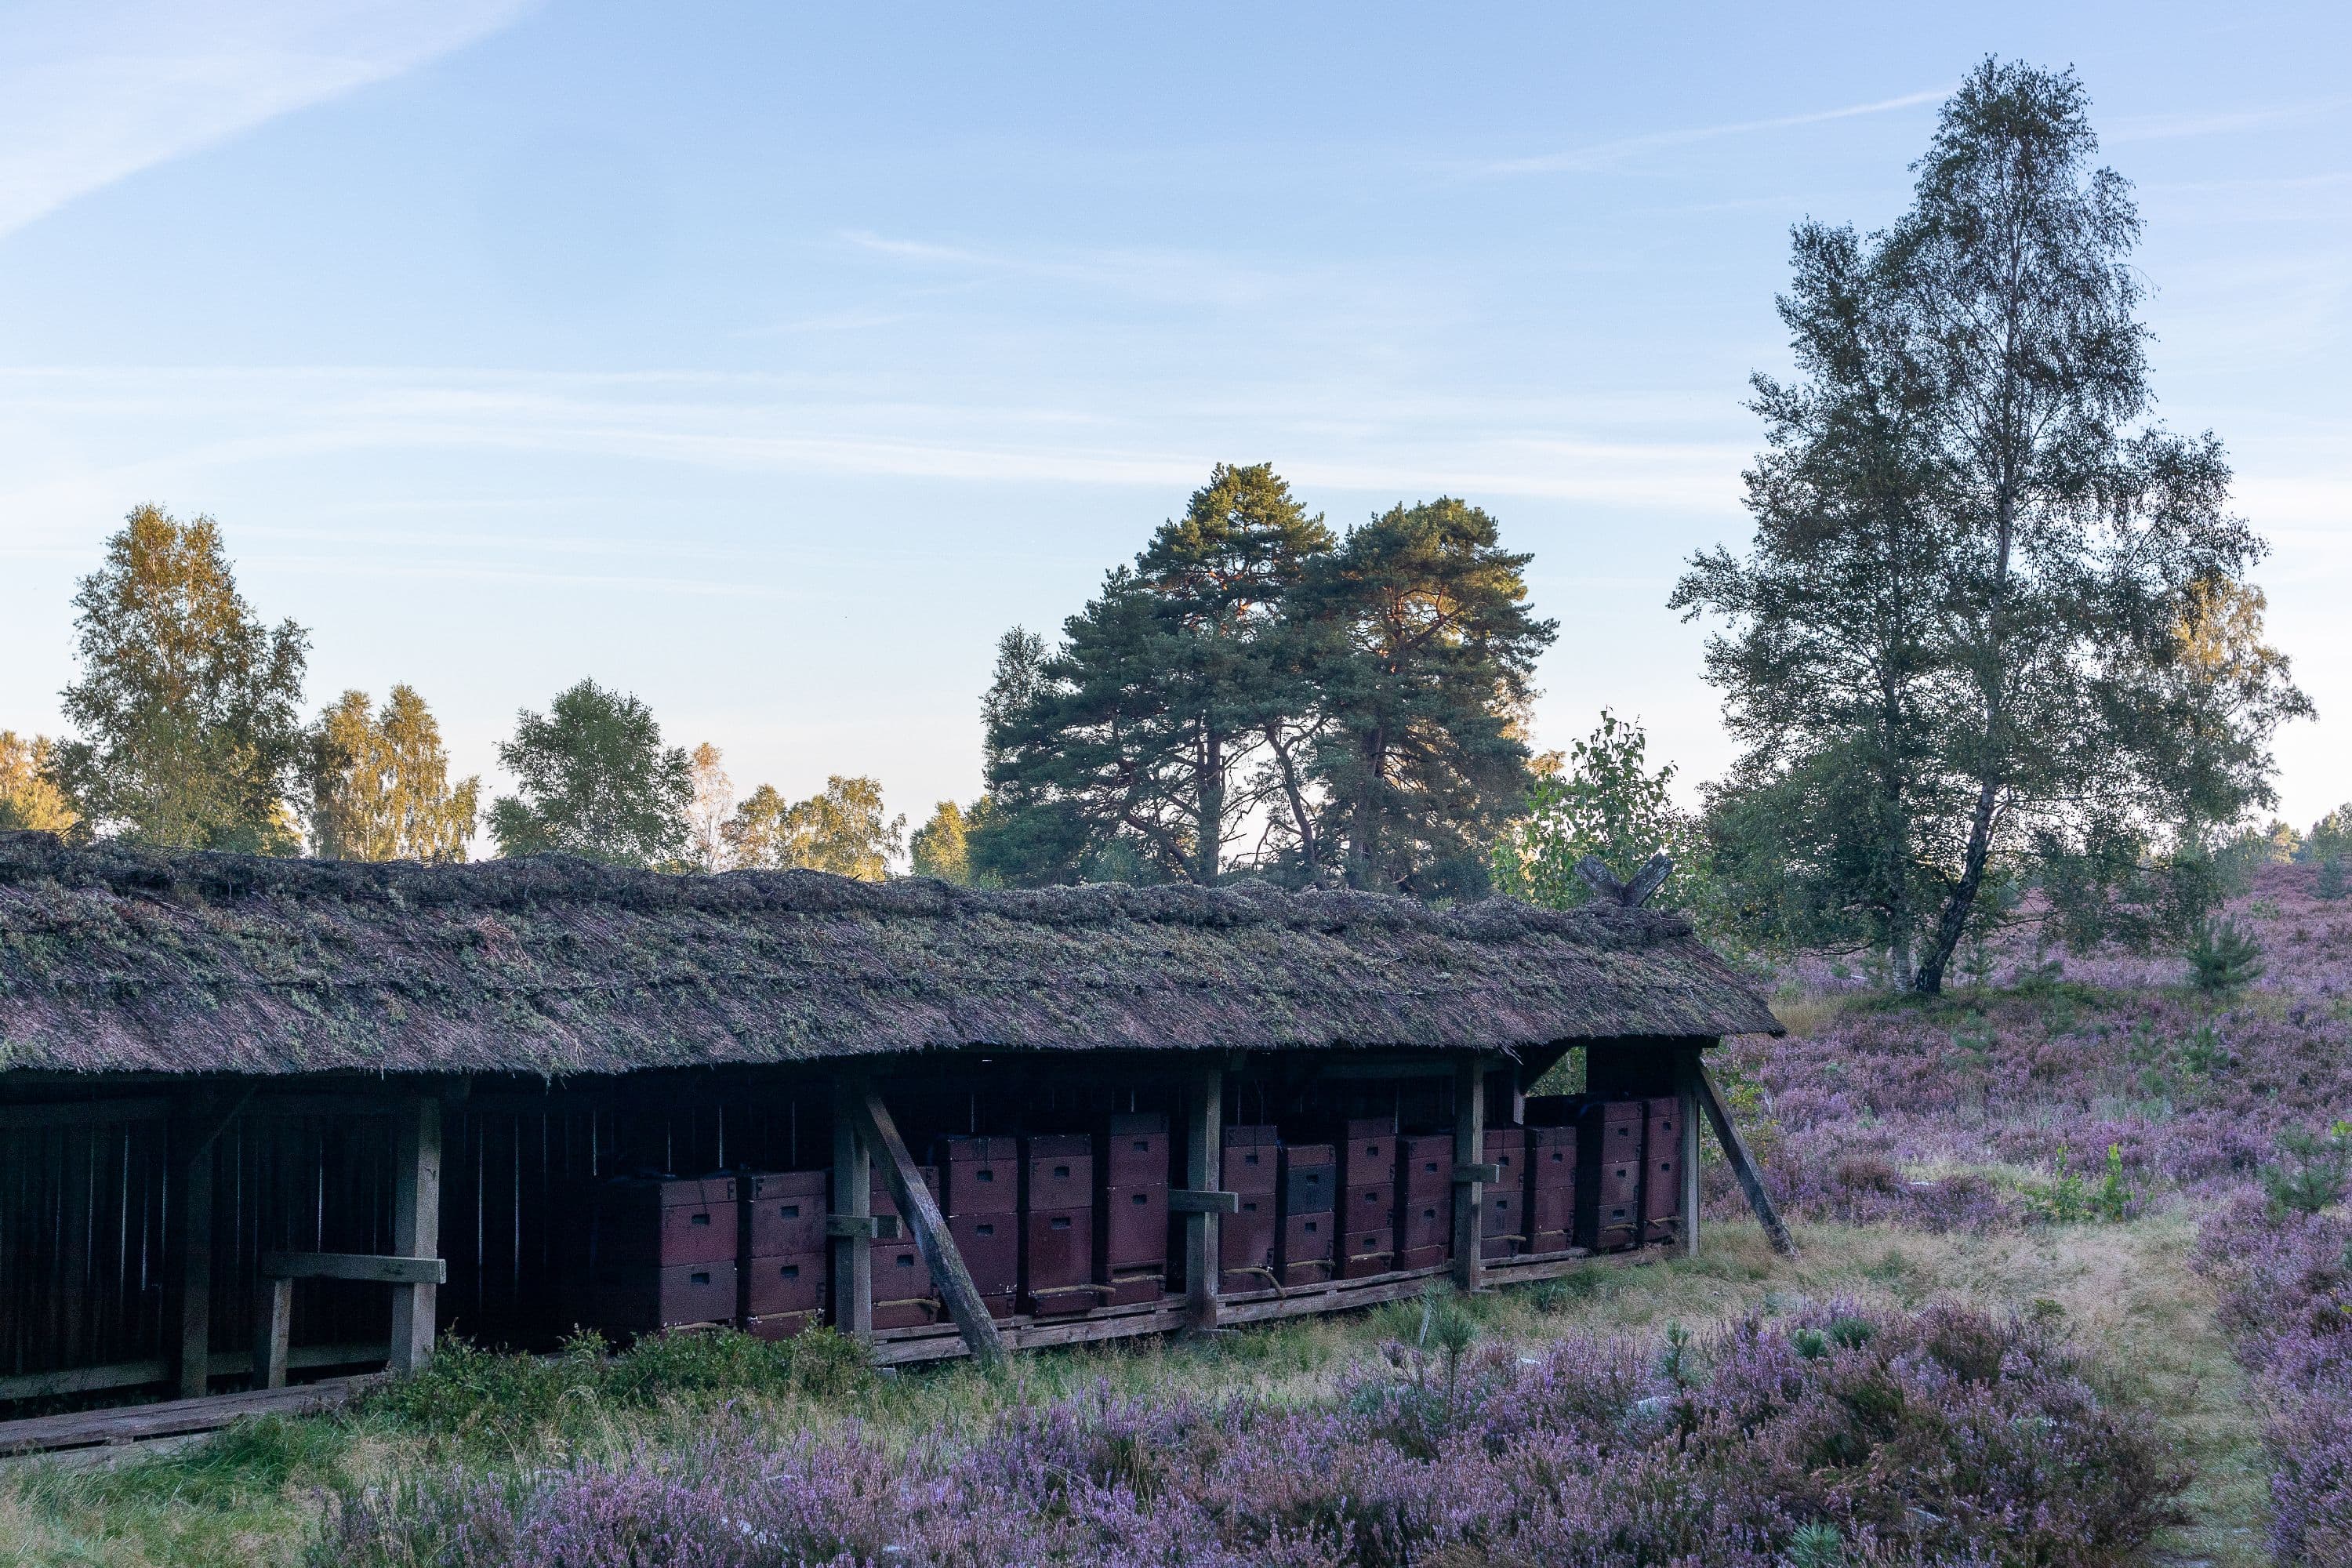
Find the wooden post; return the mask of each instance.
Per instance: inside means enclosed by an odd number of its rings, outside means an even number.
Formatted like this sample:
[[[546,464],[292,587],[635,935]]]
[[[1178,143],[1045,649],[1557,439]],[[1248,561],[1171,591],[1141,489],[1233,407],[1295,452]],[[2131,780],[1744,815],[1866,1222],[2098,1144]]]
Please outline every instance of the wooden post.
[[[1699,1047],[1678,1047],[1675,1062],[1679,1133],[1680,1208],[1682,1219],[1681,1247],[1684,1257],[1696,1258],[1699,1253],[1700,1209],[1699,1154],[1701,1110],[1698,1085]]]
[[[285,1386],[289,1351],[293,1280],[289,1278],[263,1278],[257,1282],[251,1385],[256,1389],[274,1389]]]
[[[851,1074],[836,1071],[832,1081],[833,1153],[831,1214],[834,1219],[851,1223],[828,1226],[832,1234],[830,1272],[835,1331],[866,1342],[872,1337],[872,1237],[871,1166],[868,1144],[858,1133],[859,1113]]]
[[[1483,1183],[1478,1178],[1484,1172],[1486,1060],[1475,1054],[1465,1056],[1455,1067],[1454,1180],[1453,1226],[1454,1247],[1454,1279],[1464,1291],[1478,1289],[1483,1280]]]
[[[1774,1250],[1784,1256],[1796,1256],[1794,1242],[1771,1203],[1756,1167],[1730,1118],[1728,1107],[1712,1076],[1702,1060],[1696,1063],[1695,1073],[1699,1096],[1729,1164]]]
[[[945,1220],[880,1096],[867,1084],[858,1097],[859,1130],[872,1154],[881,1155],[880,1170],[900,1214],[911,1226],[913,1239],[942,1296],[968,1349],[978,1363],[991,1366],[1003,1361],[1004,1351],[998,1331],[969,1273]]]
[[[1188,1111],[1186,1165],[1187,1186],[1194,1192],[1210,1193],[1223,1189],[1222,1142],[1223,1063],[1219,1058],[1198,1068]],[[1216,1214],[1202,1210],[1186,1213],[1184,1221],[1188,1326],[1198,1331],[1213,1330],[1217,1324],[1221,1264],[1219,1222]]]
[[[176,1290],[178,1300],[178,1339],[177,1365],[179,1394],[184,1398],[202,1397],[207,1392],[210,1371],[210,1307],[214,1210],[213,1173],[213,1138],[205,1135],[201,1116],[190,1116],[182,1121],[189,1144],[177,1162]]]
[[[441,1201],[440,1180],[442,1151],[441,1103],[437,1096],[418,1095],[405,1103],[397,1115],[394,1154],[394,1243],[395,1252],[406,1258],[437,1258]],[[436,1331],[437,1286],[423,1282],[394,1287],[389,1364],[395,1373],[421,1369],[431,1356]]]

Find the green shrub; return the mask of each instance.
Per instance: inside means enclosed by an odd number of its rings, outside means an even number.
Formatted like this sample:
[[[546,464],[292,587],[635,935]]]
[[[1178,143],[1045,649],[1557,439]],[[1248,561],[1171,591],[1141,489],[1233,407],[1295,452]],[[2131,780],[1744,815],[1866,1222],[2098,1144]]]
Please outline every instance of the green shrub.
[[[2352,881],[2347,875],[2343,858],[2332,857],[2322,861],[2315,884],[2315,893],[2321,900],[2332,901],[2343,900],[2352,889],[2347,883]]]
[[[2216,995],[2252,983],[2264,973],[2261,943],[2249,933],[2241,931],[2231,921],[2224,918],[2205,921],[2186,953],[2191,968],[2191,984],[2200,992]]]
[[[664,1401],[750,1394],[775,1397],[795,1393],[820,1399],[837,1398],[861,1386],[871,1372],[867,1354],[856,1342],[819,1326],[784,1342],[767,1342],[730,1330],[647,1336],[614,1355],[594,1331],[580,1331],[552,1358],[487,1350],[457,1335],[444,1337],[426,1368],[390,1381],[368,1397],[361,1411],[417,1432],[473,1443],[509,1446],[539,1427],[562,1428],[599,1409],[649,1409]]]
[[[2286,1214],[2316,1215],[2341,1198],[2352,1178],[2352,1123],[2338,1120],[2322,1135],[2294,1129],[2281,1135],[2277,1143],[2288,1161],[2263,1167],[2261,1177],[2273,1218],[2283,1218]]]

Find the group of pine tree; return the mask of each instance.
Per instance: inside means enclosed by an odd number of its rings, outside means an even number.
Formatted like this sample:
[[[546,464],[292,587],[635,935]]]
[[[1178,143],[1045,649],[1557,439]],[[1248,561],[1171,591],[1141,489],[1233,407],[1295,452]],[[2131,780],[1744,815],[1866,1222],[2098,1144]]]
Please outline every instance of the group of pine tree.
[[[1528,607],[1526,566],[1486,510],[1454,498],[1394,507],[1340,533],[1302,505],[1271,466],[1221,466],[1055,636],[1005,632],[983,700],[984,791],[968,805],[944,801],[908,840],[871,778],[835,777],[817,797],[792,803],[766,784],[735,800],[714,747],[670,747],[644,703],[585,679],[519,719],[498,757],[517,789],[483,805],[478,779],[452,780],[436,721],[416,691],[349,692],[307,722],[300,712],[308,633],[262,622],[238,595],[215,524],[138,510],[76,596],[81,674],[63,693],[73,736],[54,743],[0,735],[0,823],[156,844],[360,858],[462,858],[478,826],[507,855],[558,851],[670,869],[811,867],[878,879],[905,851],[917,873],[999,887],[1089,880],[1217,882],[1237,875],[1453,900],[1499,890],[1560,906],[1588,896],[1573,868],[1596,853],[1622,875],[1660,847],[1677,862],[1663,896],[1729,946],[1870,952],[1895,983],[1938,990],[1964,947],[2027,910],[2075,943],[2178,936],[2201,922],[2247,858],[2294,849],[2343,890],[2352,806],[2297,836],[2246,826],[2273,800],[2271,737],[2312,709],[2263,636],[2260,537],[2229,509],[2230,471],[2215,437],[2177,435],[2153,417],[2129,184],[2096,162],[2084,91],[2074,74],[1985,60],[1945,106],[1905,214],[1881,232],[1803,223],[1780,301],[1800,379],[1753,382],[1766,446],[1745,479],[1750,547],[1695,556],[1669,606],[1714,625],[1705,660],[1740,757],[1684,810],[1639,727],[1612,715],[1564,753],[1533,755],[1526,733],[1537,666],[1560,628]]]

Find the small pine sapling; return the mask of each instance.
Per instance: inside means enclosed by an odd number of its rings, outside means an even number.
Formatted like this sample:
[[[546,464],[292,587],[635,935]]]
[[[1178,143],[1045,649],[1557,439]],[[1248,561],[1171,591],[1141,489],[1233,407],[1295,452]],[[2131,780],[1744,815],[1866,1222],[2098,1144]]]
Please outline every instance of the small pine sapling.
[[[2231,919],[2210,919],[2201,925],[2186,955],[2191,968],[2190,981],[2197,990],[2209,995],[2218,995],[2257,981],[2265,971],[2262,945],[2251,933],[2242,931]]]
[[[2285,1160],[2262,1169],[2261,1177],[2273,1219],[2291,1213],[2313,1216],[2341,1199],[2352,1176],[2352,1122],[2336,1121],[2323,1136],[2296,1128],[2281,1134],[2277,1142]]]
[[[2347,878],[2344,861],[2339,858],[2331,857],[2321,861],[2314,889],[2316,896],[2323,900],[2335,901],[2344,899],[2352,889],[2352,878]]]

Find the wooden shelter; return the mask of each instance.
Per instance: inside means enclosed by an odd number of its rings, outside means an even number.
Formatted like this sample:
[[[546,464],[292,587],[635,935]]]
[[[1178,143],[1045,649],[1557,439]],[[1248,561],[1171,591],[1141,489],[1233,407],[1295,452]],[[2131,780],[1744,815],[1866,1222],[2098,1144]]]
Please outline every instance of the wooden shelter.
[[[826,1318],[891,1362],[1234,1321],[1391,1300],[1446,1271],[1466,1285],[1562,1271],[1583,1249],[1503,1245],[1486,1217],[1519,1190],[1489,1155],[1516,1126],[1535,1079],[1581,1047],[1591,1098],[1671,1105],[1673,1245],[1696,1247],[1696,1122],[1712,1106],[1700,1053],[1726,1035],[1779,1030],[1762,998],[1674,916],[1609,900],[1565,914],[1496,900],[1441,912],[1398,898],[1250,885],[978,892],[920,879],[874,885],[806,872],[667,877],[553,858],[446,867],[154,854],[0,835],[0,1402],[136,1388],[186,1396],[424,1358],[442,1329],[520,1348],[551,1345],[581,1319],[580,1258],[620,1193],[820,1192]],[[1443,1262],[1243,1279],[1220,1262],[1220,1235],[1236,1235],[1235,1139],[1281,1161],[1285,1215],[1317,1186],[1318,1151],[1366,1128],[1446,1140],[1450,1203]],[[1083,1309],[1046,1311],[1030,1280],[1051,1161],[1105,1128],[1166,1128],[1129,1200],[1168,1233],[1166,1267],[1138,1289],[1099,1276]],[[1019,1185],[1024,1275],[1017,1301],[976,1286],[955,1172],[1037,1150]],[[897,1231],[929,1279],[938,1321],[876,1327],[874,1260]],[[917,1157],[929,1149],[950,1161],[945,1207]],[[733,1240],[681,1229],[717,1259]]]

